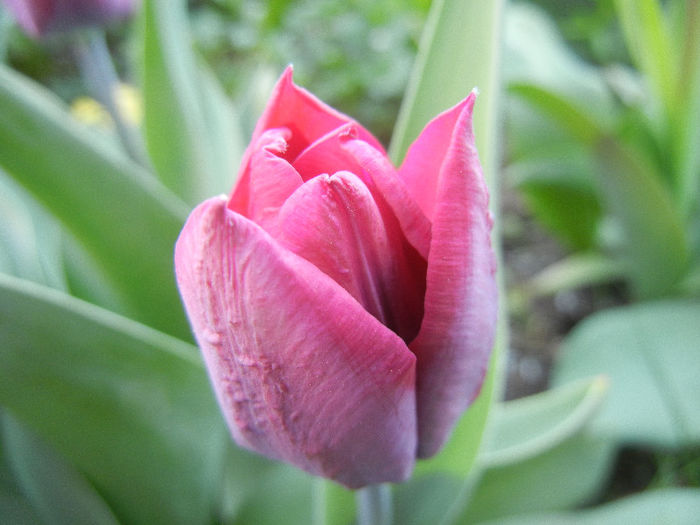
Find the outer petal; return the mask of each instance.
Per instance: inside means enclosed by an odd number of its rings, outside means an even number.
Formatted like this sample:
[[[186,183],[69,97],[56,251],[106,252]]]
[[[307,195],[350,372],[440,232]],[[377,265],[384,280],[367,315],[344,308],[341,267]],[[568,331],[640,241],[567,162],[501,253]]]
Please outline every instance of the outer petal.
[[[321,175],[307,182],[289,198],[280,211],[278,240],[282,245],[311,262],[344,288],[363,305],[366,310],[406,341],[410,341],[416,336],[422,319],[425,288],[425,262],[416,252],[405,250],[405,240],[396,224],[385,223],[378,206],[369,190],[357,176],[348,172],[339,172],[331,176]]]
[[[428,124],[408,150],[405,158],[399,170],[399,176],[404,182],[410,193],[428,218],[432,221],[437,198],[439,176],[451,143],[457,121],[463,111],[467,107],[472,107],[476,96],[473,91],[469,97],[454,107],[442,113],[436,117]]]
[[[414,384],[415,359],[402,340],[366,312],[348,293],[307,261],[282,248],[254,223],[227,209],[223,197],[205,201],[191,215],[178,240],[175,256],[178,284],[220,404],[236,442],[270,457],[283,459],[313,473],[326,476],[354,488],[373,483],[405,480],[412,470],[416,443]]]
[[[479,393],[494,340],[497,311],[497,290],[495,278],[495,260],[490,243],[491,220],[488,210],[488,195],[475,147],[471,123],[474,97],[470,96],[460,109],[437,180],[437,192],[432,214],[432,239],[428,263],[424,319],[418,337],[409,345],[417,357],[417,399],[419,434],[418,457],[429,457],[440,449],[461,414]],[[443,134],[432,123],[426,132]]]

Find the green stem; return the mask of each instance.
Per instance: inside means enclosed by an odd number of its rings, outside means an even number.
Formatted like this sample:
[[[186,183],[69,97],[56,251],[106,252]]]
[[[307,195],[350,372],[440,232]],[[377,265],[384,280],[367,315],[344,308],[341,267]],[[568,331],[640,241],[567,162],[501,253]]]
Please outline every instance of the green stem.
[[[88,30],[78,36],[75,48],[79,66],[85,83],[95,99],[107,109],[114,123],[120,140],[127,154],[135,161],[146,168],[148,164],[143,144],[133,127],[126,123],[117,105],[115,97],[115,90],[119,82],[103,33],[97,30]]]
[[[379,484],[375,485],[371,485],[356,491],[357,519],[357,525],[391,525],[393,521],[393,513],[391,487],[387,484]]]

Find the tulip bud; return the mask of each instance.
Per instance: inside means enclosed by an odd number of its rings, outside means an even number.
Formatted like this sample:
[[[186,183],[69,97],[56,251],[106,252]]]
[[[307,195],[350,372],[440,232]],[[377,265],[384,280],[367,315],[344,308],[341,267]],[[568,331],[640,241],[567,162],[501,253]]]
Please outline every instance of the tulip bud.
[[[289,68],[279,81],[246,149],[236,184],[230,196],[209,199],[193,210],[175,246],[175,267],[179,289],[223,413],[237,444],[355,488],[382,482],[398,482],[409,478],[417,457],[430,457],[442,447],[461,414],[479,394],[495,334],[497,293],[487,190],[482,175],[471,127],[474,94],[430,122],[411,147],[402,166],[396,170],[375,138],[360,125],[293,84]]]
[[[127,16],[137,8],[139,0],[2,0],[22,28],[30,35],[37,38],[51,32],[67,31],[79,27],[93,25],[101,25],[116,19]]]

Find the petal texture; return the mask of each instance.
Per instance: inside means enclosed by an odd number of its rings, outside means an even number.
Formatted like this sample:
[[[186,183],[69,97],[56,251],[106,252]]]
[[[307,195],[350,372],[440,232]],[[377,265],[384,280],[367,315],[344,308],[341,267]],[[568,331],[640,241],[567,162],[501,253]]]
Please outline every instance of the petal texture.
[[[283,459],[313,473],[328,477],[353,488],[379,482],[405,480],[412,470],[416,445],[416,430],[414,388],[415,358],[401,339],[372,317],[340,286],[306,260],[285,249],[253,222],[227,209],[224,198],[206,200],[191,215],[178,240],[175,256],[178,284],[220,404],[236,442],[272,458]]]
[[[425,261],[408,246],[395,220],[385,221],[370,191],[356,175],[342,171],[331,175],[320,175],[306,183],[290,197],[280,212],[278,239],[282,245],[308,260],[348,291],[372,315],[406,341],[411,341],[417,334],[423,316],[423,298],[425,290]]]
[[[497,290],[495,276],[495,261],[490,242],[491,219],[488,210],[488,195],[482,175],[471,126],[474,93],[466,101],[457,106],[458,116],[453,125],[443,161],[437,177],[437,189],[432,207],[432,238],[428,263],[424,318],[419,334],[409,347],[417,355],[417,399],[419,440],[418,457],[429,457],[441,448],[459,417],[479,393],[487,367],[494,338],[497,312]],[[440,116],[426,127],[427,138],[421,136],[416,140],[419,147],[436,137],[444,136],[453,119],[444,116],[453,114],[454,109]],[[416,181],[414,189],[422,184]]]

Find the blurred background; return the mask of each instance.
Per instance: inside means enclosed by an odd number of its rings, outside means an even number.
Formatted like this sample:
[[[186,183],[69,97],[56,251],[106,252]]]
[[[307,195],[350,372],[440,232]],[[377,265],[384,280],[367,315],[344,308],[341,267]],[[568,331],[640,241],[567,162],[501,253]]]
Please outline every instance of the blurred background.
[[[609,0],[521,0],[506,3],[503,13],[499,158],[500,224],[510,335],[504,397],[509,400],[531,395],[582,377],[603,373],[613,380],[609,398],[593,426],[611,445],[594,477],[597,486],[583,491],[577,505],[592,506],[642,491],[678,487],[700,487],[700,319],[699,210],[700,152],[700,5],[694,0],[639,3]],[[287,64],[294,63],[296,84],[307,87],[327,103],[356,118],[388,146],[430,7],[428,0],[300,0],[199,0],[188,2],[193,45],[203,65],[211,71],[234,103],[244,139],[249,136],[273,82]],[[47,87],[69,105],[74,116],[109,136],[110,119],[85,89],[65,34],[37,41],[25,35],[5,11],[0,11],[0,58],[11,67]],[[138,69],[141,23],[138,19],[109,25],[106,39],[124,86],[119,97],[125,116],[138,126],[143,112]],[[649,390],[670,392],[664,403],[648,402]]]

